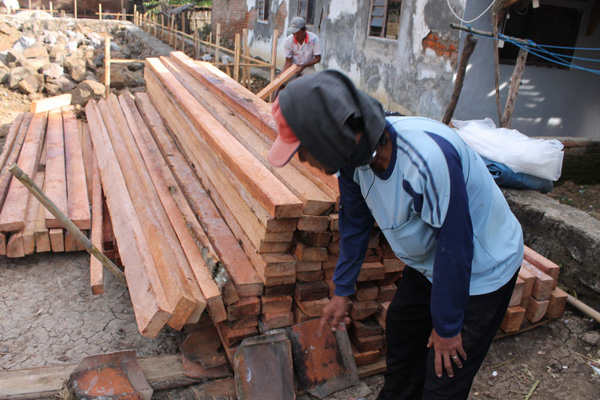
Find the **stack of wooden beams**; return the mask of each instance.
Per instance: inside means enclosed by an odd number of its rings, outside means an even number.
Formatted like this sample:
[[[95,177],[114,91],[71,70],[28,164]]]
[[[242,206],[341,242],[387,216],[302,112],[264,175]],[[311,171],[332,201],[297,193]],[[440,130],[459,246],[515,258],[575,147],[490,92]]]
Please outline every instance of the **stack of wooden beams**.
[[[84,250],[70,233],[66,232],[54,216],[42,207],[26,188],[7,171],[7,167],[15,163],[36,182],[63,213],[71,219],[77,227],[85,232],[91,228],[89,174],[91,166],[91,144],[81,121],[77,119],[72,107],[63,107],[49,112],[29,113],[21,113],[10,127],[1,158],[2,174],[0,178],[0,254],[9,257],[22,257],[38,252],[58,252]]]

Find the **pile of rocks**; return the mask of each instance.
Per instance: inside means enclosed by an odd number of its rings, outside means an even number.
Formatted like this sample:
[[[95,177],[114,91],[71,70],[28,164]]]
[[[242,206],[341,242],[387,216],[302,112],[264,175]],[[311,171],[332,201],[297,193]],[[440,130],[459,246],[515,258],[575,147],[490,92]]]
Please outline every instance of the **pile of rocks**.
[[[72,104],[84,106],[90,98],[98,99],[105,93],[104,73],[105,34],[111,36],[111,59],[140,59],[153,54],[150,48],[141,44],[141,39],[131,32],[132,24],[126,22],[41,18],[34,18],[18,15],[14,17],[4,17],[0,22],[0,83],[7,84],[9,88],[30,95],[33,99],[41,95],[52,96],[64,93],[72,93]],[[136,88],[144,86],[143,71],[144,66],[143,62],[111,65],[111,89]]]

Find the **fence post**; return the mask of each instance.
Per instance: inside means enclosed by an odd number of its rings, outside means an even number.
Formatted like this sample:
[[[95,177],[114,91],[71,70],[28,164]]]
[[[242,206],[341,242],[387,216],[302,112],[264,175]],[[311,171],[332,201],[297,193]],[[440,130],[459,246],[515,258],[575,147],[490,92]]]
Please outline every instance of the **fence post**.
[[[99,3],[99,20],[102,20],[102,5],[103,4]]]
[[[217,23],[216,37],[215,44],[216,45],[215,50],[215,62],[218,63],[220,62],[219,55],[219,49],[221,36],[220,38],[221,27],[221,23]]]
[[[107,99],[110,93],[110,36],[106,33],[105,40],[105,68],[104,72],[105,76],[104,78],[105,86],[105,98]]]
[[[250,55],[249,54],[248,37],[248,29],[244,27],[243,31],[242,42],[243,50],[243,54],[246,56]],[[249,88],[250,84],[250,67],[244,65],[243,70],[242,79],[242,83],[245,87]],[[243,64],[245,64],[249,61],[247,59],[243,59]]]
[[[277,29],[274,29],[273,34],[272,48],[271,61],[271,68],[270,81],[272,82],[275,78],[276,67],[277,53],[277,45],[279,33]]]

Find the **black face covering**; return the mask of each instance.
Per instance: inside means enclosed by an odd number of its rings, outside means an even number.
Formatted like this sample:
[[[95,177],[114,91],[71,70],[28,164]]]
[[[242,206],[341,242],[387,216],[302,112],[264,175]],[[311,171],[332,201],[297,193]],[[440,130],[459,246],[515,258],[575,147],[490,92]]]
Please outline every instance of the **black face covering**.
[[[385,127],[385,114],[383,108],[379,102],[356,88],[350,79],[339,71],[327,70],[316,74],[303,76],[291,82],[279,95],[280,108],[287,123],[309,153],[330,170],[338,170],[347,166],[358,167],[369,163],[379,140],[383,135]],[[363,134],[359,143],[355,143],[358,132]]]

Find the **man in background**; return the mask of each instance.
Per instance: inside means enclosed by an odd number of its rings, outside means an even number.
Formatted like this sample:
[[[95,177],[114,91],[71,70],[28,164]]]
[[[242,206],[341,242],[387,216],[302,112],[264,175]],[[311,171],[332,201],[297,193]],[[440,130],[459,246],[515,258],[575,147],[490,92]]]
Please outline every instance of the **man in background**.
[[[284,42],[284,47],[286,60],[282,70],[282,72],[289,68],[293,64],[300,66],[301,68],[297,74],[299,76],[308,74],[312,74],[316,72],[314,65],[318,64],[321,60],[321,47],[319,37],[314,33],[307,31],[305,19],[301,17],[296,17],[291,20],[289,31],[289,35]]]

